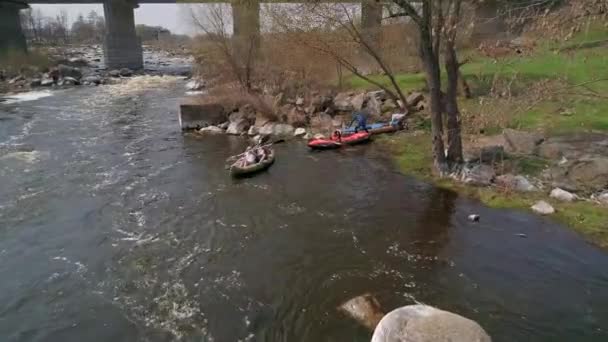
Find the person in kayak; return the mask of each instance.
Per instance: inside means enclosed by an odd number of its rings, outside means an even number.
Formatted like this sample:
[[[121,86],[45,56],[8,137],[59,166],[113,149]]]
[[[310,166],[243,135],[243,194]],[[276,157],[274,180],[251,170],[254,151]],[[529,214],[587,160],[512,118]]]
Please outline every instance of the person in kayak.
[[[255,151],[250,147],[249,146],[244,154],[244,155],[240,160],[240,165],[241,167],[245,167],[251,165],[252,165],[258,162],[258,158]]]
[[[339,142],[341,142],[341,132],[339,130],[335,130],[332,134],[331,139],[332,140]]]
[[[367,99],[363,102],[362,107],[363,108],[359,111],[355,111],[353,114],[353,118],[349,126],[352,126],[356,121],[357,125],[355,128],[355,133],[357,133],[360,129],[368,133],[369,133],[367,126],[366,120],[367,122],[368,111],[366,108],[368,104],[368,100]]]

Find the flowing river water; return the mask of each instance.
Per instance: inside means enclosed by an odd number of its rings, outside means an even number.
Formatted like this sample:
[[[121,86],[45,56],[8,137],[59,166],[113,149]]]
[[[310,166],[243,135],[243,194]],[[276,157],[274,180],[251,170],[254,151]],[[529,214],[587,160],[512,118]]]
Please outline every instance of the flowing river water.
[[[50,96],[29,101],[0,104],[0,341],[367,341],[372,334],[336,309],[343,301],[368,292],[374,294],[386,310],[421,301],[477,320],[498,341],[608,341],[608,255],[553,221],[524,212],[489,209],[479,203],[399,174],[374,144],[324,153],[310,153],[301,142],[277,144],[277,162],[268,172],[242,180],[232,180],[224,168],[225,157],[242,151],[246,143],[242,138],[221,136],[201,138],[179,132],[176,106],[184,92],[183,81],[170,77],[139,77],[122,84],[54,91]],[[481,214],[480,223],[468,222],[468,214]]]

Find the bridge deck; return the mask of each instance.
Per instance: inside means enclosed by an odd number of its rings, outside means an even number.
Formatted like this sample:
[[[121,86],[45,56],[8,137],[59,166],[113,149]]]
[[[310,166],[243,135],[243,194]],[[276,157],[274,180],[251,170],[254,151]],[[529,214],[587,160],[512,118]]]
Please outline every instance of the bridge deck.
[[[100,4],[104,2],[104,0],[13,0],[13,1],[31,4]],[[137,3],[142,4],[177,4],[200,3],[230,3],[230,0],[136,0]],[[305,0],[260,0],[261,3],[303,3],[308,2]],[[319,2],[330,3],[359,3],[363,1],[359,0],[323,0]]]

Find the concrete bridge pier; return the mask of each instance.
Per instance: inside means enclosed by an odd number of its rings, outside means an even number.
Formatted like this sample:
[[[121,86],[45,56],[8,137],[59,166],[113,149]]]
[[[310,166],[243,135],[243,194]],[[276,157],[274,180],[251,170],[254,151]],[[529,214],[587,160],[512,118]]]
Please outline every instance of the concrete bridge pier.
[[[139,69],[143,68],[143,54],[141,40],[136,34],[134,19],[134,8],[138,8],[138,4],[132,0],[106,0],[104,3],[104,10],[106,33],[104,39],[104,54],[106,67],[110,69],[118,69],[122,68]]]
[[[237,52],[244,59],[249,53],[253,53],[259,48],[260,36],[260,2],[257,0],[235,0],[231,2],[232,9],[233,29],[233,37],[235,41]]]
[[[0,2],[0,55],[4,54],[12,50],[17,51],[25,52],[27,49],[26,39],[23,33],[20,20],[19,11],[29,7],[26,3],[20,3],[22,2],[8,0]]]
[[[380,29],[382,22],[383,8],[382,3],[378,0],[363,0],[361,3],[361,13],[362,27],[363,31],[370,35],[370,38],[379,38]]]
[[[476,3],[473,31],[470,39],[475,43],[479,43],[485,41],[494,41],[504,39],[508,36],[508,26],[500,14],[500,3],[496,0],[487,0]]]
[[[361,32],[363,40],[373,49],[376,50],[381,47],[382,34],[381,30],[383,10],[383,4],[378,0],[361,0]],[[376,65],[377,63],[374,58],[370,56],[365,47],[360,50],[361,58],[361,63],[360,68],[366,72],[372,72],[376,71]]]

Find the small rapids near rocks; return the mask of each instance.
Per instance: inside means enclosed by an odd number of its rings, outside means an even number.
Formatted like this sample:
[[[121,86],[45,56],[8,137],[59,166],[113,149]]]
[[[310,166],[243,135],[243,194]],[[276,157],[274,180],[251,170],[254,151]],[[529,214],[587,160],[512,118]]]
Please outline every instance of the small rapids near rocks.
[[[277,161],[272,168],[254,178],[232,180],[224,168],[225,157],[242,151],[246,143],[240,137],[199,137],[179,132],[176,105],[184,93],[184,81],[177,78],[142,76],[121,84],[54,91],[51,96],[0,104],[0,335],[3,341],[317,341],[370,341],[370,332],[336,310],[343,301],[368,292],[375,295],[386,311],[419,301],[475,319],[497,341],[608,341],[608,254],[588,244],[566,228],[547,219],[518,211],[496,210],[397,173],[374,144],[324,153],[310,153],[301,141],[276,145]],[[480,223],[469,222],[467,215],[480,213]]]

